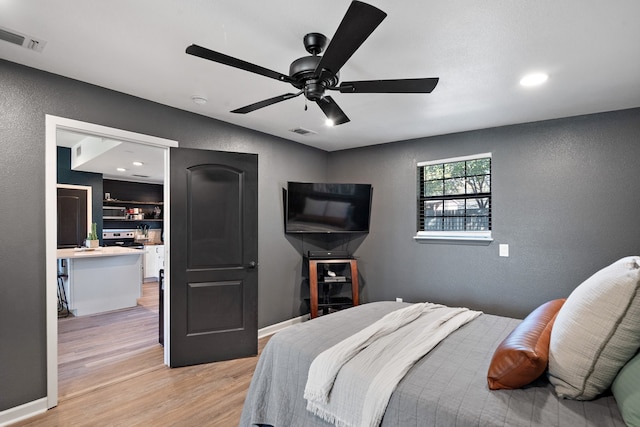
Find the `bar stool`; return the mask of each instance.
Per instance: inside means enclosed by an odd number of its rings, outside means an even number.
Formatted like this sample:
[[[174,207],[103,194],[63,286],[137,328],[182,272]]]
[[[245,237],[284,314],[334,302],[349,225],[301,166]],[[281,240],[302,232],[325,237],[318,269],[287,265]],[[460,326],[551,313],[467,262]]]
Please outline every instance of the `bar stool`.
[[[69,306],[64,285],[64,279],[68,277],[67,275],[63,274],[58,274],[57,279],[57,290],[58,306],[57,304],[58,316],[59,318],[63,318],[68,317],[70,313],[69,310]]]

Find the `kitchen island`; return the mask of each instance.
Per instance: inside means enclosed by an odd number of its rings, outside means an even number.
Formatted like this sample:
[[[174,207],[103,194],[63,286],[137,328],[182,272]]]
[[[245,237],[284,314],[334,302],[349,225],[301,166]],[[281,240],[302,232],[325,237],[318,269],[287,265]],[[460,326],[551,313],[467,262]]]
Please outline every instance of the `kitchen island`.
[[[93,249],[85,248],[57,249],[58,269],[64,280],[64,285],[70,311],[77,316],[87,315],[136,306],[141,293],[142,279],[142,260],[143,250],[120,247],[101,247]]]

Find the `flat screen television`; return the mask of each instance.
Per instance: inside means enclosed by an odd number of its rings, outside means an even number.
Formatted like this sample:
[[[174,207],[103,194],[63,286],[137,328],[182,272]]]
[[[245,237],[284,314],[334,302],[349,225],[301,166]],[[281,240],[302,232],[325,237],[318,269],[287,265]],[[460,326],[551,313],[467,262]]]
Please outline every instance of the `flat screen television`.
[[[369,231],[372,194],[372,186],[368,184],[288,182],[285,200],[285,233],[365,233]]]

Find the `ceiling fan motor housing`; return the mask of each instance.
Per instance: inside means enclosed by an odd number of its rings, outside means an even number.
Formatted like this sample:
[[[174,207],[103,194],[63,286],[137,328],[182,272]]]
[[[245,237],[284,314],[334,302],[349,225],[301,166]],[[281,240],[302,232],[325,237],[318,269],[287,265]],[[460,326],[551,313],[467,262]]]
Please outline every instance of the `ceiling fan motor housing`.
[[[290,84],[299,89],[304,90],[304,94],[306,98],[312,101],[322,98],[327,87],[335,87],[339,80],[339,75],[331,73],[327,70],[322,70],[321,76],[316,76],[315,70],[322,57],[315,56],[305,56],[294,61],[290,66],[289,75],[293,80]]]

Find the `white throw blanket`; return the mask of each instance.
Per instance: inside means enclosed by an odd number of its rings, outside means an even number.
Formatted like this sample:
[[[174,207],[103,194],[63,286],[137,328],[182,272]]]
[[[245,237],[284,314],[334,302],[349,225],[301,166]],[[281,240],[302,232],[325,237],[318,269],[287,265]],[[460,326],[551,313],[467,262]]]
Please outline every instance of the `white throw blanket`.
[[[390,313],[366,328],[328,349],[316,357],[311,364],[304,393],[308,410],[339,427],[377,426],[381,421],[390,397],[399,382],[413,365],[452,332],[482,313],[464,308],[453,308],[431,303],[419,303]]]

